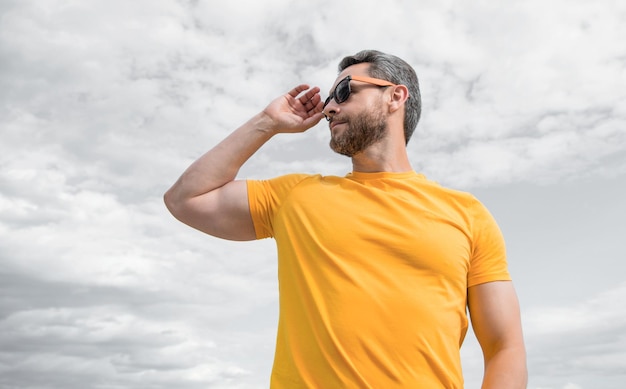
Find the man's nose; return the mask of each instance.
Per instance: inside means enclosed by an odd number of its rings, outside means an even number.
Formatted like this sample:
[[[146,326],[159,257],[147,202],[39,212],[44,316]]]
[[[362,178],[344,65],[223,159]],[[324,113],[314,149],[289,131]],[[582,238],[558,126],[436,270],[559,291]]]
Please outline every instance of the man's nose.
[[[330,121],[334,115],[338,113],[340,109],[339,105],[336,103],[334,98],[332,98],[324,108],[322,112],[326,118],[327,121]]]

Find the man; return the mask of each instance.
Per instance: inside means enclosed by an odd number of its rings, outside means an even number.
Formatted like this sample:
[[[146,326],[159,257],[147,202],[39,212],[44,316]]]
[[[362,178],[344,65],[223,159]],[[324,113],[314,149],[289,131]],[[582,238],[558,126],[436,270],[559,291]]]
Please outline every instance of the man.
[[[475,333],[484,352],[485,370],[483,388],[525,388],[527,375],[518,301],[506,265],[504,242],[498,228],[488,211],[472,195],[443,188],[412,170],[405,147],[419,119],[421,107],[417,75],[402,59],[376,51],[363,51],[340,62],[340,72],[327,100],[322,102],[318,88],[301,84],[276,100],[191,165],[165,195],[166,204],[174,216],[186,224],[217,237],[233,240],[250,240],[274,236],[278,249],[280,298],[280,313],[271,388],[463,388],[459,349],[468,327],[467,306]],[[234,179],[243,163],[275,134],[304,132],[325,117],[329,122],[332,149],[351,158],[354,171],[345,177],[294,174],[263,181]]]

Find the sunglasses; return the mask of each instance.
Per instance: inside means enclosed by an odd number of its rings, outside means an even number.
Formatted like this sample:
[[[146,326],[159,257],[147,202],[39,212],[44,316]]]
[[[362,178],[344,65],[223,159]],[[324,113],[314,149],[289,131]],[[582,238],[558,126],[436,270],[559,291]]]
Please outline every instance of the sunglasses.
[[[329,104],[332,99],[334,99],[338,105],[346,101],[349,97],[352,91],[350,85],[351,80],[363,82],[371,84],[382,87],[391,86],[395,86],[396,84],[385,80],[374,78],[362,76],[354,76],[348,75],[337,84],[335,88],[331,93],[329,97],[324,101],[323,109]],[[329,120],[329,117],[325,115],[327,120]]]

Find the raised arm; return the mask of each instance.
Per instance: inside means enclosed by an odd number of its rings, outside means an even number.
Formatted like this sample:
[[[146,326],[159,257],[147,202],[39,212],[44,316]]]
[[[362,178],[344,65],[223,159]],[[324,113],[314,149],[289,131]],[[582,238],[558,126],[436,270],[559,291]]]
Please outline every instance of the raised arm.
[[[309,89],[309,85],[299,85],[284,95],[274,100],[260,113],[256,115],[192,164],[164,195],[165,204],[172,214],[180,221],[213,236],[233,240],[251,240],[256,238],[248,204],[246,182],[234,180],[240,168],[261,146],[277,133],[303,132],[317,124],[323,116],[321,98],[317,87]]]
[[[508,281],[498,281],[478,285],[468,288],[468,302],[472,324],[474,331],[483,351],[485,364],[485,372],[482,389],[522,389],[527,387],[527,373],[525,349],[522,332],[519,304],[512,282]]]

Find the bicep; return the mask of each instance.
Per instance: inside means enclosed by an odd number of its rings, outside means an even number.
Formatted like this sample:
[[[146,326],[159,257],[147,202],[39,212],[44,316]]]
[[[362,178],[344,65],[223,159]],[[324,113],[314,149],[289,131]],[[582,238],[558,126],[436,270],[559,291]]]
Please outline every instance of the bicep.
[[[248,202],[247,181],[237,180],[228,183],[221,187],[199,196],[187,200],[176,216],[181,221],[190,226],[213,236],[230,240],[254,240],[256,236]]]
[[[519,304],[515,290],[511,281],[495,281],[472,286],[468,290],[468,305],[474,332],[487,359],[491,356],[504,348],[523,348],[523,339]]]

